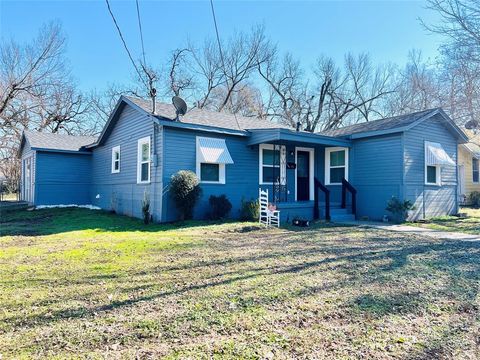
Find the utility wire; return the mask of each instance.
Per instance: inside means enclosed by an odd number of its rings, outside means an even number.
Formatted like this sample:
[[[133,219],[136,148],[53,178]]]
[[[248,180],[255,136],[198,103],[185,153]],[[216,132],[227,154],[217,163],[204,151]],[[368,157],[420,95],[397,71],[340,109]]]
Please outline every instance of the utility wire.
[[[121,40],[130,60],[136,71],[139,76],[140,79],[147,88],[150,88],[148,84],[145,81],[142,74],[139,69],[130,52],[127,45],[120,28],[112,11],[110,5],[109,0],[105,0],[107,5],[107,7],[112,19],[117,30]]]
[[[213,0],[210,0],[211,9],[213,18],[216,35],[218,45],[222,64],[223,70],[225,74],[226,78],[227,87],[228,89],[228,77],[226,71],[225,65],[222,48],[218,29],[215,12],[213,2]],[[240,130],[242,130],[239,123],[235,112],[233,112],[234,117],[238,128]],[[233,105],[231,95],[230,98],[230,104],[232,107],[232,111],[233,109]]]
[[[216,35],[216,37],[219,49],[222,65],[225,73],[225,66],[222,48],[220,40],[218,28],[216,18],[213,2],[213,0],[210,0],[211,8],[214,24]]]
[[[139,2],[140,1],[136,0],[136,6],[138,22],[139,29],[141,42],[142,50],[143,62],[143,66],[146,67],[146,61],[143,36],[141,21],[139,6]]]

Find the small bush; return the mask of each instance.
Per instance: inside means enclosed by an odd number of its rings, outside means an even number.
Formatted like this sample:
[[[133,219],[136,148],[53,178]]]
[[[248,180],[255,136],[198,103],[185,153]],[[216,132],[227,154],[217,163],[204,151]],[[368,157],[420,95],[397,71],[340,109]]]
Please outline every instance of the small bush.
[[[395,221],[400,222],[404,222],[407,218],[409,209],[410,210],[416,209],[415,208],[415,207],[411,201],[409,200],[400,201],[399,199],[394,196],[388,201],[387,205],[386,210],[393,214]]]
[[[170,193],[180,214],[180,220],[187,220],[193,218],[193,211],[196,204],[201,195],[202,191],[199,185],[199,180],[195,173],[190,171],[182,170],[171,176],[170,189]]]
[[[146,189],[144,192],[144,197],[142,201],[142,209],[143,219],[145,224],[149,224],[151,220],[150,207],[150,198],[148,193]]]
[[[259,216],[259,205],[258,200],[254,200],[246,201],[242,198],[241,202],[240,215],[240,220],[245,221],[253,221],[258,220]]]
[[[209,218],[212,220],[218,220],[226,218],[232,209],[232,205],[224,193],[223,195],[217,196],[211,195],[209,198],[209,203],[210,207]]]
[[[475,191],[469,194],[469,200],[472,206],[476,207],[480,207],[480,193],[479,191]]]

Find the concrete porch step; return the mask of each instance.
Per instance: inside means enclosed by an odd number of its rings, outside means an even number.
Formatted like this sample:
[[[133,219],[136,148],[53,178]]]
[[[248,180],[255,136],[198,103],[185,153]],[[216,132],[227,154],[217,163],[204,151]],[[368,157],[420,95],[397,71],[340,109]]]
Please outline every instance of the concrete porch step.
[[[344,222],[355,221],[355,216],[352,214],[333,214],[332,212],[331,217],[331,221],[334,222]]]
[[[330,210],[330,214],[333,215],[345,215],[350,213],[350,210],[346,208],[331,208]]]

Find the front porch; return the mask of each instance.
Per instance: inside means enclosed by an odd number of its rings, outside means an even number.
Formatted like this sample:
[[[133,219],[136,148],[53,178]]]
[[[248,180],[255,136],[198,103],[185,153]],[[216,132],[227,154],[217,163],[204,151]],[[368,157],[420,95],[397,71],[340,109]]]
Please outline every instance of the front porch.
[[[306,219],[347,220],[353,220],[355,211],[355,196],[351,196],[356,191],[349,182],[349,175],[352,164],[351,160],[351,143],[347,140],[302,132],[297,132],[286,129],[264,129],[253,131],[248,146],[258,146],[259,156],[259,187],[269,191],[270,202],[274,203],[281,212],[281,220],[289,222],[296,218]]]

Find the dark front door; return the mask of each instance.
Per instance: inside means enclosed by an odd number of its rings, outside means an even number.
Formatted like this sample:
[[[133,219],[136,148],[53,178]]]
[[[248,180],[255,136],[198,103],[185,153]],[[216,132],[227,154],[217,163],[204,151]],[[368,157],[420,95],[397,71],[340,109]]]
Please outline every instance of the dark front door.
[[[297,187],[297,201],[305,201],[310,199],[309,186],[310,169],[309,164],[309,157],[310,153],[307,151],[297,151],[297,182],[296,180]]]

